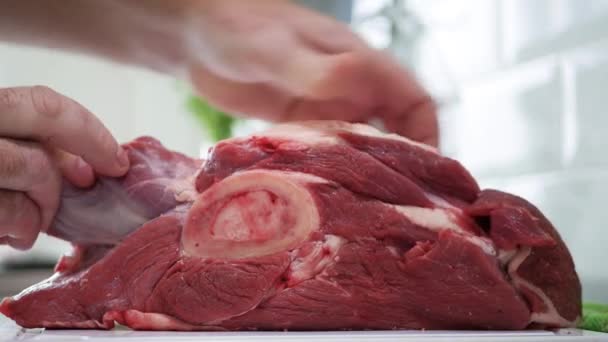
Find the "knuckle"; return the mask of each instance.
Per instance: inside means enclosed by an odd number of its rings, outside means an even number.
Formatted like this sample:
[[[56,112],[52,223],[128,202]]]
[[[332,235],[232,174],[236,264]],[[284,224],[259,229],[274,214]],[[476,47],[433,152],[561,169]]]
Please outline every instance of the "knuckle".
[[[362,77],[369,68],[365,66],[366,58],[364,55],[354,52],[350,52],[333,56],[327,65],[324,73],[310,84],[310,92],[316,96],[326,96],[326,94],[335,94],[335,88],[341,86],[347,80],[351,83],[369,82]]]
[[[27,163],[23,153],[21,153],[19,146],[15,143],[8,140],[0,139],[0,177],[7,179],[10,179],[18,176],[23,173],[26,168]]]
[[[30,223],[28,222],[18,222],[32,215],[32,213],[28,212],[31,207],[29,198],[23,192],[4,191],[4,190],[0,192],[0,225],[6,227],[19,226],[24,223]]]
[[[36,149],[25,155],[26,167],[31,171],[29,171],[32,182],[33,186],[46,182],[53,173],[52,169],[54,166],[48,154],[44,152],[40,149]]]
[[[20,192],[16,192],[13,197],[12,204],[13,213],[15,214],[16,218],[24,218],[28,217],[33,213],[29,212],[32,207],[31,205],[31,201],[24,193]]]
[[[118,147],[113,137],[109,131],[105,129],[99,129],[97,138],[102,148],[108,149],[109,150],[113,150]]]
[[[16,89],[10,88],[6,88],[4,89],[0,89],[0,108],[7,110],[17,107],[21,103],[22,99],[21,95]]]
[[[35,241],[39,231],[39,213],[37,208],[26,194],[22,192],[0,191],[0,229],[3,241],[16,248],[23,249],[27,249],[31,247]]]
[[[84,131],[88,131],[93,123],[93,116],[88,110],[81,106],[78,106],[77,110],[75,112],[75,116],[76,116],[75,120],[77,120],[77,125]]]
[[[78,126],[83,132],[87,132],[88,136],[88,141],[91,145],[93,151],[89,151],[89,153],[104,153],[107,151],[114,151],[116,148],[116,144],[110,132],[98,121],[96,117],[85,108],[82,108],[76,112],[78,122]],[[93,156],[79,155],[86,160],[87,158]]]
[[[38,184],[45,181],[50,174],[49,170],[53,167],[50,157],[37,144],[25,142],[18,143],[8,140],[4,140],[0,139],[0,177],[10,180],[27,178],[31,184]]]
[[[365,65],[369,63],[368,56],[355,52],[351,52],[340,55],[329,71],[332,76],[343,76],[351,74],[367,66]]]
[[[22,200],[20,194],[22,193],[3,190],[0,190],[0,224],[3,226],[10,224],[14,219],[16,213]]]
[[[34,109],[38,114],[50,117],[51,118],[56,118],[61,115],[65,108],[66,102],[64,97],[50,88],[45,86],[34,86],[30,88],[30,93],[31,99]]]

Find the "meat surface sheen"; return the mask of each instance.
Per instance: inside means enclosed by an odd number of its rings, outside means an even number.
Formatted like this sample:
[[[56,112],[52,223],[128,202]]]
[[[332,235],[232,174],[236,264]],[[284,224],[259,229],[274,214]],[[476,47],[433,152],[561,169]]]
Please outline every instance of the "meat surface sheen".
[[[53,277],[1,302],[0,311],[24,327],[112,329],[116,323],[143,330],[286,330],[385,329],[509,329],[574,327],[581,314],[581,287],[571,256],[559,234],[538,209],[524,199],[494,190],[480,190],[472,176],[456,161],[442,156],[432,148],[361,124],[320,121],[278,125],[254,136],[224,140],[216,145],[203,162],[169,151],[153,138],[141,138],[124,146],[131,156],[131,171],[121,179],[101,178],[92,189],[78,190],[66,184],[60,210],[49,234],[77,241],[72,254],[61,257]],[[115,233],[107,235],[93,233],[108,224]]]

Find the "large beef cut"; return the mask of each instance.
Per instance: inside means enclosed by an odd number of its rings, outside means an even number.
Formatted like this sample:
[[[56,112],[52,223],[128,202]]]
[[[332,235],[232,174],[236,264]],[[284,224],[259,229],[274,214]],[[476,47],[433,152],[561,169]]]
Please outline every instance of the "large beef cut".
[[[101,178],[93,188],[82,191],[66,185],[61,208],[49,233],[76,241],[74,252],[60,259],[53,277],[1,302],[0,311],[24,327],[111,329],[116,321],[135,329],[200,330],[282,329],[299,330],[351,329],[522,329],[532,327],[573,327],[581,313],[581,288],[571,256],[556,230],[537,208],[519,197],[493,190],[480,190],[475,180],[458,162],[440,155],[433,148],[364,125],[335,122],[310,122],[279,125],[257,135],[221,141],[203,162],[166,150],[153,138],[140,138],[126,145],[133,165],[122,179]]]

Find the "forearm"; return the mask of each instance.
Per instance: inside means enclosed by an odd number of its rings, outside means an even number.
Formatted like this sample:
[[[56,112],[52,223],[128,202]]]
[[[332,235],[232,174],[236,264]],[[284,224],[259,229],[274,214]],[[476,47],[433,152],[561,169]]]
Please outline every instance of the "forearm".
[[[0,40],[46,47],[57,48],[99,56],[125,63],[138,65],[169,73],[178,73],[184,64],[186,52],[182,18],[183,1],[142,0],[0,0]]]

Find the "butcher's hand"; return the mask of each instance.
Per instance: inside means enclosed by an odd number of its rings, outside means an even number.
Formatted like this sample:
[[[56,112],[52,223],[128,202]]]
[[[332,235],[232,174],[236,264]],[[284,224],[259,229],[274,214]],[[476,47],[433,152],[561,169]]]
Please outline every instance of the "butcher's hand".
[[[71,49],[144,66],[191,80],[198,92],[213,104],[229,112],[278,121],[309,119],[336,119],[354,121],[380,120],[387,129],[426,143],[436,144],[438,131],[435,107],[431,99],[410,73],[387,54],[370,48],[344,24],[286,0],[98,0],[94,1],[68,0],[0,0],[0,39]]]
[[[27,249],[32,246],[40,232],[48,228],[58,207],[62,177],[78,186],[86,187],[93,183],[95,173],[111,176],[121,176],[127,171],[129,162],[126,154],[110,133],[93,114],[76,102],[46,87],[0,88],[0,244],[7,244],[19,249]]]
[[[190,38],[188,71],[193,83],[200,94],[214,104],[228,111],[278,121],[312,119],[332,119],[367,122],[374,118],[382,121],[387,129],[426,143],[437,145],[437,123],[434,103],[412,75],[395,61],[389,54],[371,48],[344,24],[288,1],[207,0],[207,7],[190,13],[186,21]]]

